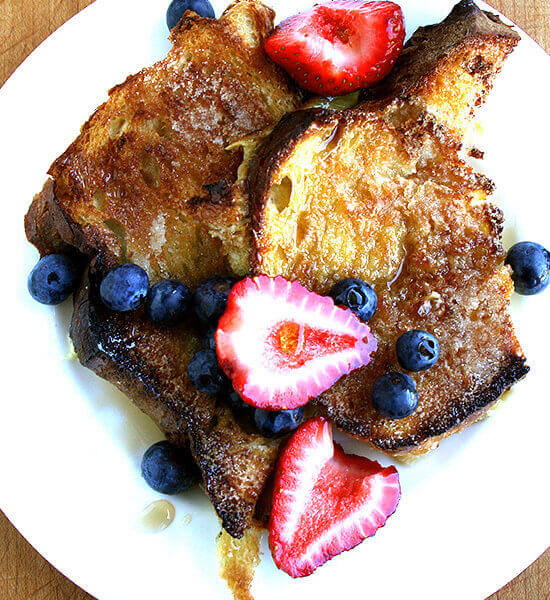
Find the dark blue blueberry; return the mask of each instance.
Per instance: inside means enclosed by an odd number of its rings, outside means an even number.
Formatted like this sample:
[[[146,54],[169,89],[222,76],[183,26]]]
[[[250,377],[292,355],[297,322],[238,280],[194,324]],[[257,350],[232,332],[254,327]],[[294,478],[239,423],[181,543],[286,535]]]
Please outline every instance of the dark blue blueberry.
[[[229,293],[235,282],[234,280],[228,278],[214,277],[197,287],[194,298],[194,307],[197,315],[201,321],[215,325],[225,310]]]
[[[244,402],[240,395],[235,391],[231,390],[227,397],[228,403],[234,413],[244,413],[250,410],[255,410],[251,406]]]
[[[142,459],[141,468],[142,475],[149,486],[160,493],[174,495],[185,491],[198,480],[198,471],[189,452],[185,449],[177,447],[166,441],[161,441],[151,446],[145,453]]]
[[[191,301],[191,293],[186,285],[180,281],[172,280],[165,280],[155,284],[148,292],[146,300],[146,308],[149,318],[155,323],[169,325],[179,322],[183,317],[189,308]]]
[[[521,242],[514,245],[508,252],[506,260],[506,264],[510,265],[512,269],[512,278],[514,282],[516,293],[523,295],[534,295],[539,293],[546,289],[550,283],[550,252],[539,244],[532,242]]]
[[[302,422],[304,410],[302,406],[293,410],[273,411],[268,411],[256,408],[254,411],[254,422],[259,432],[266,437],[277,437],[295,430]]]
[[[28,289],[32,297],[37,301],[43,304],[54,305],[61,303],[74,291],[79,281],[81,273],[81,263],[76,258],[69,256],[57,254],[53,254],[41,258],[28,277]]]
[[[218,363],[216,352],[209,350],[201,350],[194,355],[189,363],[187,372],[190,379],[196,388],[203,393],[212,394],[216,394],[224,390],[227,385],[227,380]]]
[[[412,330],[404,333],[399,337],[396,343],[396,352],[398,361],[402,368],[414,372],[423,371],[432,367],[438,360],[440,351],[438,340],[430,333],[420,330]]]
[[[173,0],[168,7],[166,18],[168,27],[171,30],[178,24],[186,10],[190,10],[196,13],[200,16],[210,18],[215,18],[215,14],[212,6],[208,0]]]
[[[147,294],[149,286],[149,279],[147,274],[142,268],[137,265],[129,263],[125,263],[109,272],[100,285],[100,295],[103,302],[111,310],[123,312],[133,310],[139,307],[145,298]]]
[[[205,335],[203,339],[203,348],[215,351],[216,349],[215,335],[217,327],[208,327]]]
[[[415,383],[412,378],[405,374],[396,372],[392,372],[378,378],[375,382],[372,391],[372,405],[379,413],[386,417],[393,419],[400,419],[408,416],[414,412],[418,405],[418,394]]]
[[[366,322],[370,320],[375,313],[377,308],[377,297],[373,288],[365,282],[359,279],[353,278],[348,278],[337,282],[330,292],[330,296],[333,298],[336,305],[342,305],[351,309],[361,321]]]

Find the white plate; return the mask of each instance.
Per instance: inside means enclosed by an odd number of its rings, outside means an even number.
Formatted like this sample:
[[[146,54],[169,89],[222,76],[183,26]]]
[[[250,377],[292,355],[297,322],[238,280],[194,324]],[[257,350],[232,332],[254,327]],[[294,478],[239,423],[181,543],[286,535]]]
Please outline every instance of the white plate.
[[[37,256],[23,236],[23,216],[34,193],[40,189],[50,162],[63,151],[111,85],[163,55],[167,49],[163,0],[98,0],[50,37],[16,72],[0,93],[3,288],[2,313],[4,398],[0,420],[0,506],[25,537],[61,571],[100,600],[133,600],[172,597],[230,598],[218,575],[214,541],[220,527],[211,507],[199,491],[175,500],[177,521],[162,534],[152,535],[139,530],[139,515],[144,506],[159,497],[139,478],[141,453],[162,435],[118,392],[66,357],[70,302],[57,310],[35,304],[26,293],[26,277]],[[533,372],[517,386],[498,415],[441,444],[441,448],[413,466],[399,467],[403,488],[402,504],[383,530],[355,550],[333,560],[311,577],[295,582],[274,568],[267,547],[254,584],[257,600],[299,599],[305,594],[321,599],[348,592],[376,599],[410,598],[458,600],[483,599],[502,586],[543,553],[549,541],[548,480],[548,425],[550,418],[548,366],[550,290],[538,297],[513,299],[513,316]],[[498,185],[495,197],[507,216],[506,243],[519,239],[533,239],[550,247],[550,205],[548,201],[550,60],[527,36],[506,65],[483,112],[485,168]],[[453,1],[441,0],[403,0],[409,33],[419,25],[439,21],[450,9]],[[279,18],[309,6],[310,0],[279,2]],[[183,517],[192,514],[190,525]]]

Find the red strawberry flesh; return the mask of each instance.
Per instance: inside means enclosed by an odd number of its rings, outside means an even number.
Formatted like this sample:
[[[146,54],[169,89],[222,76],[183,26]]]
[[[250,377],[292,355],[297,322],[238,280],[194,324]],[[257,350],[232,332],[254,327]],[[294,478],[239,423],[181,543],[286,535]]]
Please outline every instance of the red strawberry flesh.
[[[332,299],[314,294],[296,282],[291,283],[280,277],[260,276],[243,280],[235,285],[230,293],[226,311],[220,320],[216,334],[216,345],[220,365],[231,380],[234,388],[247,403],[259,408],[271,410],[283,410],[297,408],[333,385],[339,378],[353,370],[369,363],[377,344],[368,326],[360,321],[350,310],[335,306]]]
[[[272,59],[283,67],[304,88],[314,93],[332,95],[344,94],[373,85],[388,74],[402,50],[405,32],[403,17],[400,7],[392,2],[366,2],[358,0],[334,0],[329,3],[317,5],[311,10],[294,16],[282,22],[265,42],[265,50]]]
[[[269,529],[269,543],[274,560],[278,567],[293,577],[302,577],[310,574],[317,568],[341,552],[351,549],[376,532],[396,509],[400,496],[399,478],[395,467],[383,468],[376,462],[363,457],[345,454],[341,447],[333,443],[331,424],[321,416],[307,422],[297,430],[281,453],[275,477],[273,498]]]

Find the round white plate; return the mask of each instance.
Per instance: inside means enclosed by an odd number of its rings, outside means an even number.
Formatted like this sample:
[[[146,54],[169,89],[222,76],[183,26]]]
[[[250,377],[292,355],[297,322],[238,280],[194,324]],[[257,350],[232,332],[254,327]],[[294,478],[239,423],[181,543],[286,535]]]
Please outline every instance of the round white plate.
[[[198,490],[175,500],[176,522],[164,533],[152,535],[141,530],[138,517],[143,508],[158,497],[139,477],[141,453],[162,434],[118,392],[67,357],[70,302],[57,309],[37,305],[26,293],[26,278],[38,255],[23,237],[23,217],[34,193],[42,187],[48,166],[74,138],[81,124],[105,97],[108,88],[167,52],[164,0],[98,0],[56,32],[25,61],[0,92],[0,114],[2,186],[3,326],[2,364],[4,394],[0,419],[0,506],[31,544],[61,571],[100,600],[140,600],[171,597],[230,598],[224,582],[218,579],[214,540],[220,526],[206,498]],[[337,557],[311,577],[296,582],[275,569],[264,541],[264,555],[253,585],[257,600],[313,598],[323,599],[348,593],[375,599],[471,600],[485,599],[542,554],[549,541],[548,480],[548,424],[550,420],[548,365],[550,290],[535,298],[514,297],[512,311],[532,372],[511,394],[496,416],[441,444],[441,448],[412,466],[399,466],[404,493],[399,507],[384,529],[353,551]],[[485,133],[479,144],[487,151],[483,167],[497,183],[495,198],[507,216],[506,245],[517,239],[533,239],[550,247],[548,173],[550,59],[525,35],[519,48],[508,61],[481,116]],[[409,34],[419,25],[440,21],[453,5],[449,0],[403,0]],[[278,17],[307,8],[311,0],[279,1]],[[349,442],[347,446],[372,455],[365,447]],[[219,15],[225,0],[218,0],[216,10]],[[392,462],[385,456],[376,457],[385,464]]]

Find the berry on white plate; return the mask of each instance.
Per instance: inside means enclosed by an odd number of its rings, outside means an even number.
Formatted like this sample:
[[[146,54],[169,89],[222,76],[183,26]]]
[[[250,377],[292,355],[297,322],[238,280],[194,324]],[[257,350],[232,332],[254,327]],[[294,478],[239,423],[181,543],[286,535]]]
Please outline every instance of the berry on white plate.
[[[383,468],[376,462],[360,456],[345,454],[341,447],[333,442],[331,425],[325,418],[317,417],[303,424],[293,435],[281,453],[275,475],[269,531],[269,544],[276,566],[294,578],[307,576],[333,557],[356,546],[377,531],[395,511],[400,498],[399,475],[393,466]]]
[[[368,326],[362,322],[348,309],[337,307],[332,299],[309,291],[297,282],[290,282],[281,277],[259,276],[242,280],[235,285],[229,295],[226,311],[219,321],[216,337],[216,346],[220,365],[231,380],[234,388],[245,402],[259,408],[270,410],[287,410],[299,407],[329,388],[341,377],[351,371],[369,363],[377,344]]]

